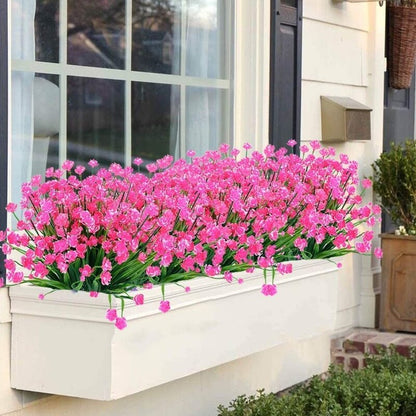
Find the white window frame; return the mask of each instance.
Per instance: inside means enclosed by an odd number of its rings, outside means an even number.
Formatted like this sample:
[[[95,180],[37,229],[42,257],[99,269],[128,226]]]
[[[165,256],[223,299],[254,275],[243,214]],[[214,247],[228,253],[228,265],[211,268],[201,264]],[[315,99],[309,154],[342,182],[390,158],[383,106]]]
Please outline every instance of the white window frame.
[[[228,124],[229,122],[230,143],[240,150],[245,142],[249,142],[254,148],[261,150],[268,144],[269,124],[269,88],[270,66],[270,0],[235,0],[233,15],[234,19],[234,25],[231,32],[234,37],[234,51],[229,70],[233,75],[232,81],[216,80],[209,79],[201,81],[197,78],[187,77],[190,86],[220,87],[224,89],[231,88]],[[22,71],[29,70],[41,73],[55,73],[56,64],[41,62],[11,61],[11,2],[8,2],[9,25],[8,30],[8,50],[9,86],[8,109],[8,149],[12,147],[11,128],[11,70]],[[149,78],[145,78],[146,73],[140,72],[130,73],[126,82],[131,85],[132,81],[139,81],[168,83],[173,82],[181,86],[182,96],[185,92],[185,85],[181,84],[181,77],[176,75],[154,74],[149,74]],[[74,71],[85,71],[85,76],[93,76],[98,74],[111,79],[108,68],[92,68],[67,65],[64,76],[77,75]],[[12,175],[11,152],[8,152],[8,201],[11,196],[11,179]],[[62,162],[66,159],[66,136],[61,135],[59,157]],[[131,140],[131,128],[127,123],[126,127],[125,140],[126,148],[130,148]],[[66,112],[62,113],[60,130],[66,133]],[[129,106],[125,108],[126,114],[130,106],[129,89],[126,87],[126,100]],[[66,91],[61,90],[61,100],[66,102]],[[60,35],[60,39],[66,39],[66,27]],[[113,70],[120,80],[119,70]],[[61,53],[66,57],[66,52],[61,49]],[[184,140],[183,132],[180,139]],[[61,21],[66,16],[60,16]]]
[[[225,47],[226,45],[225,55],[228,59],[224,64],[224,70],[225,78],[203,78],[186,75],[186,48],[181,47],[180,64],[180,74],[166,74],[149,72],[133,71],[131,60],[132,36],[132,17],[133,9],[132,0],[126,0],[125,55],[125,69],[102,68],[67,64],[67,30],[68,4],[67,0],[59,0],[59,63],[21,60],[11,60],[11,71],[19,71],[55,75],[59,75],[60,103],[59,161],[61,165],[67,158],[67,77],[72,76],[125,81],[124,102],[124,123],[125,127],[124,140],[124,161],[127,166],[131,163],[132,155],[132,132],[131,128],[132,116],[131,90],[132,82],[140,82],[173,85],[180,87],[180,96],[179,157],[185,156],[186,130],[186,87],[212,88],[224,91],[229,91],[225,104],[226,113],[230,117],[224,117],[224,124],[222,128],[222,136],[221,141],[231,142],[232,111],[231,104],[232,100],[230,96],[232,92],[232,52],[231,43],[234,32],[232,27],[226,31]],[[180,0],[181,6],[181,46],[186,44],[186,22],[185,15],[187,7],[187,0]],[[224,13],[229,17],[232,25],[235,15],[232,1],[226,1]],[[11,2],[9,2],[9,17],[11,14]]]

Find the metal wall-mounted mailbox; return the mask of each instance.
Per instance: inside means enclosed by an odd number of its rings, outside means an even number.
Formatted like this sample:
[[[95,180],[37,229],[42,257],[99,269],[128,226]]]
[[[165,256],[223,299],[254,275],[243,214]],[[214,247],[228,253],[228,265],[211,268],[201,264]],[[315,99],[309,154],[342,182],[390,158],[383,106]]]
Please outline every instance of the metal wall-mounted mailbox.
[[[321,96],[321,111],[322,133],[322,141],[331,142],[343,142],[349,140],[355,141],[360,140],[371,140],[371,125],[370,114],[372,109],[348,97],[337,97]]]

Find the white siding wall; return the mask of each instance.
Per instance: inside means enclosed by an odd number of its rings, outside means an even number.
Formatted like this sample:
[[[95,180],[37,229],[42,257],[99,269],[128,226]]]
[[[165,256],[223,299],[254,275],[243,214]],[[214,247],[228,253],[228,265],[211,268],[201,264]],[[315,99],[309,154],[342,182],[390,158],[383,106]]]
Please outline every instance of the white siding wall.
[[[8,313],[7,289],[0,290],[0,415],[26,416],[105,415],[214,415],[217,404],[224,403],[242,393],[252,393],[263,386],[267,390],[278,390],[327,367],[329,360],[329,340],[327,335],[297,343],[290,343],[147,391],[114,402],[100,402],[52,396],[36,400],[38,395],[9,389],[10,350],[10,317]],[[373,108],[372,117],[372,142],[347,143],[336,146],[337,150],[348,154],[359,161],[363,174],[370,174],[370,164],[381,151],[382,138],[384,48],[384,7],[380,8],[377,3],[334,3],[330,0],[304,0],[302,83],[302,119],[301,132],[303,140],[321,139],[320,95],[349,96]],[[267,145],[269,58],[268,54],[270,9],[268,0],[236,0],[236,22],[237,43],[236,57],[235,120],[236,147],[249,140],[259,149]],[[373,274],[378,271],[378,263],[352,256],[346,259],[339,284],[337,329],[342,331],[356,325],[372,326],[374,322]]]
[[[325,0],[304,0],[303,35],[301,135],[302,140],[321,139],[321,121],[320,96],[344,96],[352,98],[372,108],[371,118],[372,128],[372,140],[367,142],[348,142],[335,145],[337,152],[346,154],[359,162],[361,177],[371,175],[371,164],[382,150],[384,67],[385,6],[381,8],[377,2],[367,3],[335,3]],[[375,298],[373,287],[373,275],[379,272],[379,263],[369,258],[354,256],[346,260],[340,281],[338,327],[340,332],[353,326],[374,327]],[[366,197],[371,200],[373,196],[369,192]]]

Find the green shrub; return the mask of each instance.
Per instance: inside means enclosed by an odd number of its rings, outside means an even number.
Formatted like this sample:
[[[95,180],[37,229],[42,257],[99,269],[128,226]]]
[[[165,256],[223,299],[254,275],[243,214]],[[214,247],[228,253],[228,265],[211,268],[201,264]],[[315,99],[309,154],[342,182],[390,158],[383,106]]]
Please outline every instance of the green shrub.
[[[398,226],[403,226],[409,234],[416,235],[416,178],[415,174],[416,168],[416,141],[409,140],[402,144],[396,144],[392,143],[389,151],[382,153],[378,159],[372,164],[373,172],[373,189],[378,196],[380,204],[391,217],[392,221]]]
[[[263,390],[259,390],[258,394],[248,397],[243,395],[232,401],[228,407],[218,406],[218,416],[412,416],[416,415],[416,360],[414,353],[409,360],[390,350],[379,356],[367,357],[367,366],[362,370],[346,372],[337,366],[331,365],[326,380],[316,375],[307,384],[292,389],[289,394],[279,397],[273,394],[265,394]]]

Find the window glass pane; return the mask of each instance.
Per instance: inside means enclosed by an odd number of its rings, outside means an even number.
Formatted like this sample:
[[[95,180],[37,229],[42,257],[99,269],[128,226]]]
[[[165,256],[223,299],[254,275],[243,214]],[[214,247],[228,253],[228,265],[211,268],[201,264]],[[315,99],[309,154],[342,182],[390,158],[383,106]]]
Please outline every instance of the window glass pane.
[[[67,118],[67,158],[78,163],[87,164],[90,159],[96,159],[102,167],[109,166],[113,161],[124,165],[124,81],[78,77],[68,77]]]
[[[36,7],[36,3],[29,1],[24,2],[17,0],[11,0],[11,46],[10,48],[11,58],[17,60],[23,60],[32,61],[35,59],[35,55],[34,22]]]
[[[141,1],[133,1],[132,36],[132,69],[138,71],[162,73],[178,74],[180,70],[180,43],[181,39],[180,26],[180,9],[178,0],[143,0]]]
[[[33,107],[34,131],[34,138],[32,162],[32,175],[39,174],[43,175],[46,168],[51,167],[58,168],[59,164],[59,139],[60,117],[60,101],[59,84],[60,80],[58,75],[44,74],[36,73],[34,80]]]
[[[35,53],[37,61],[52,62],[59,62],[59,0],[37,0],[36,3],[35,26]]]
[[[226,54],[227,46],[227,30],[229,30],[230,25],[226,17],[227,0],[187,0],[186,52],[186,74],[192,76],[207,78],[226,78],[226,66],[227,58]]]
[[[186,150],[193,149],[199,155],[203,154],[205,151],[217,149],[220,144],[228,141],[224,134],[226,130],[226,121],[228,117],[226,99],[228,92],[218,89],[210,88],[188,87],[186,90],[186,123],[185,127],[186,135]]]
[[[297,0],[282,0],[281,3],[281,4],[286,5],[293,7],[297,7]]]
[[[179,125],[178,121],[180,93],[178,86],[160,84],[133,82],[132,85],[132,156],[139,156],[145,160],[155,160],[162,157],[167,154],[175,154],[176,146],[178,143]]]
[[[11,177],[11,200],[18,203],[21,198],[21,184],[29,181],[31,177],[38,174],[43,176],[47,167],[58,165],[58,149],[56,145],[58,141],[60,120],[59,97],[59,80],[57,76],[27,72],[13,72],[11,78],[11,104],[12,126],[11,159],[13,173]]]
[[[71,64],[98,67],[121,69],[125,67],[125,0],[109,0],[97,2],[89,0],[68,0],[68,39],[67,62]]]

